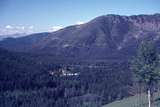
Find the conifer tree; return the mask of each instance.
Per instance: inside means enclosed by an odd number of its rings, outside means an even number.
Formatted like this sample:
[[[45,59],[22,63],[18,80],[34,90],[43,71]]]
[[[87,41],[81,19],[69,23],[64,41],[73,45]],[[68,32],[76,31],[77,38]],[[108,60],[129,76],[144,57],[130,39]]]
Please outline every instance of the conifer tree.
[[[134,72],[136,75],[139,81],[140,82],[144,83],[147,87],[148,101],[148,107],[151,107],[151,103],[152,89],[157,83],[160,79],[160,73],[159,64],[159,60],[155,45],[154,45],[153,41],[142,41],[142,42],[139,47],[137,52],[137,56],[132,60],[132,64],[131,67]]]

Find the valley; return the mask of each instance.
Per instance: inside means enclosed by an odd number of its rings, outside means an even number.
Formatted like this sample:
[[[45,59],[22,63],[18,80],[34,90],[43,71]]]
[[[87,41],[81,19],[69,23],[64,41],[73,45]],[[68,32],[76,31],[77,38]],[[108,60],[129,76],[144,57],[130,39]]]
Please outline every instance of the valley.
[[[134,15],[130,16],[112,15],[106,15],[98,17],[84,24],[69,26],[54,32],[34,33],[23,37],[15,38],[7,38],[1,41],[0,42],[0,107],[99,107],[107,105],[103,107],[114,107],[114,101],[121,100],[126,98],[126,103],[128,97],[134,100],[139,91],[137,90],[141,88],[135,80],[136,79],[130,66],[131,64],[131,60],[135,57],[139,45],[145,40],[149,40],[154,41],[159,55],[160,37],[160,14],[154,14],[152,15]]]

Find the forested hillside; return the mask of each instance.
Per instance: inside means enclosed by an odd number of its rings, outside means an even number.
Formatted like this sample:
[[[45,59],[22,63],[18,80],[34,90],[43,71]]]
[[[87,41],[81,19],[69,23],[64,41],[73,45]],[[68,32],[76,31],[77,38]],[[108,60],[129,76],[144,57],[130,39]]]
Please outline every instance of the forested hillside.
[[[79,65],[73,66],[57,65],[49,63],[44,63],[42,59],[40,57],[36,57],[32,55],[28,55],[21,53],[17,53],[9,52],[5,50],[1,49],[0,52],[0,107],[24,107],[28,106],[33,107],[62,107],[89,107],[87,106],[98,107],[103,104],[111,102],[117,99],[121,99],[122,98],[130,95],[129,89],[132,85],[132,81],[130,77],[131,75],[127,68],[127,63],[125,62],[118,63],[114,62],[110,62],[98,65],[98,63],[93,65],[88,64],[77,66]],[[70,74],[74,74],[77,73],[77,75],[68,75]],[[38,59],[43,62],[39,63]]]

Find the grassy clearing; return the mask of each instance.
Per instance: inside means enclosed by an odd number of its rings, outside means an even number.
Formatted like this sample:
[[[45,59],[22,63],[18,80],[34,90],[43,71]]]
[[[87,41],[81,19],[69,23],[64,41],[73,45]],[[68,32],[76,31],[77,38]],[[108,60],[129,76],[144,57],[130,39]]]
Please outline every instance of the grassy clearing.
[[[103,107],[148,107],[148,102],[147,104],[148,99],[147,101],[147,95],[145,94],[141,94],[133,96],[126,98],[125,98],[121,100],[116,101],[106,105],[102,106]],[[156,93],[155,92],[153,99],[152,107],[160,107],[160,92]]]

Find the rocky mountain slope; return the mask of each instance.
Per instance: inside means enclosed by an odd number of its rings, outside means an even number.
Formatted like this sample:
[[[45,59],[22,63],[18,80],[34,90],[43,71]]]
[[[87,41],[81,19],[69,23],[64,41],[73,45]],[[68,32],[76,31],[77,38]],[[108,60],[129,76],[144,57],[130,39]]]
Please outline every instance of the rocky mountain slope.
[[[110,57],[118,57],[123,56],[121,57],[128,56],[134,54],[135,50],[140,42],[141,41],[145,39],[152,39],[156,41],[157,45],[159,45],[160,37],[160,14],[156,14],[152,15],[137,15],[129,16],[111,15],[107,15],[98,17],[92,20],[87,23],[80,25],[76,25],[67,27],[58,31],[50,33],[44,33],[34,34],[24,37],[12,39],[6,39],[0,42],[0,47],[10,50],[15,51],[23,52],[27,52],[43,54],[49,54],[55,56],[67,57],[82,59],[104,59]]]

